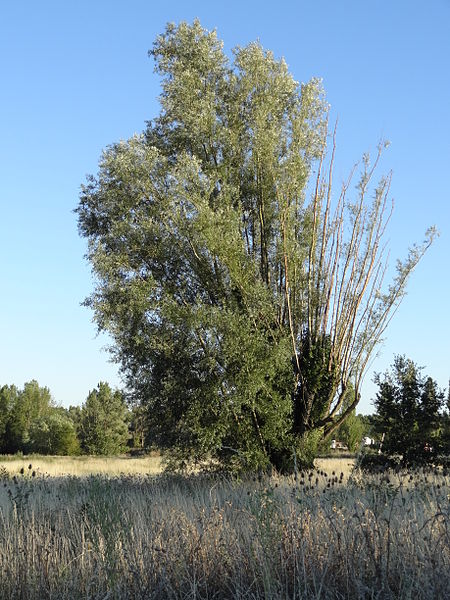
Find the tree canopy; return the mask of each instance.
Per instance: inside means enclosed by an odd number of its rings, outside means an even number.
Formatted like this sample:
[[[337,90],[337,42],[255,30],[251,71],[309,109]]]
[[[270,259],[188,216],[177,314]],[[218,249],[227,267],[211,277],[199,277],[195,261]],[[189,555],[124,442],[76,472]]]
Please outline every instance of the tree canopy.
[[[80,406],[66,408],[56,405],[47,387],[42,387],[33,379],[20,389],[13,385],[4,385],[0,387],[0,453],[11,454],[18,452],[60,455],[68,455],[84,453],[105,455],[118,454],[129,449],[130,443],[129,423],[133,414],[128,411],[123,393],[117,390],[112,390],[108,383],[100,382],[96,388],[90,392],[84,404]],[[143,445],[139,413],[142,409],[136,413],[132,429],[135,445],[142,449]]]
[[[285,63],[257,43],[235,48],[230,61],[215,31],[207,31],[197,22],[168,25],[150,50],[162,82],[161,111],[142,134],[112,145],[103,153],[98,174],[84,184],[77,210],[80,234],[88,240],[88,254],[96,279],[96,289],[86,303],[92,307],[99,328],[110,333],[114,341],[112,350],[134,395],[146,411],[150,438],[161,447],[171,448],[174,458],[216,461],[228,467],[247,468],[272,464],[282,468],[292,461],[294,452],[303,457],[321,438],[328,436],[352,413],[359,400],[360,383],[370,357],[404,293],[408,276],[432,240],[431,230],[422,246],[412,248],[405,261],[398,261],[394,281],[382,291],[386,267],[383,237],[390,214],[389,195],[390,175],[371,185],[383,144],[373,162],[365,155],[356,185],[352,174],[335,196],[331,193],[336,136],[327,134],[328,110],[320,80],[297,84]],[[354,401],[341,410],[350,384],[354,392]]]
[[[41,387],[35,379],[26,383],[21,391],[14,385],[3,385],[0,389],[0,451],[6,453],[25,452],[23,453],[37,452],[47,454],[73,454],[78,452],[79,447],[73,423],[62,408],[55,406],[48,387]]]

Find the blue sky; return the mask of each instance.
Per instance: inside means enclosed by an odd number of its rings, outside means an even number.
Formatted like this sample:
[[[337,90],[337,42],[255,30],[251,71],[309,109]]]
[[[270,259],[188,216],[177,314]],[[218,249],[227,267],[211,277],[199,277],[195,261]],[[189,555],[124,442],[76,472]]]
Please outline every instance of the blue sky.
[[[392,257],[403,257],[411,243],[421,241],[427,225],[436,224],[441,235],[412,276],[408,295],[386,333],[386,339],[366,378],[360,410],[369,413],[376,388],[371,382],[373,371],[383,371],[391,364],[394,354],[405,354],[420,365],[444,387],[449,379],[450,216],[448,179],[450,171],[450,0],[340,1],[331,0],[271,2],[240,1],[214,2],[84,0],[61,2],[24,0],[0,4],[0,133],[0,233],[0,384],[22,385],[33,378],[50,389],[55,400],[62,405],[81,404],[100,379],[120,387],[118,370],[103,349],[108,343],[106,336],[97,336],[90,311],[80,305],[93,286],[83,240],[78,237],[75,214],[80,187],[88,173],[95,173],[102,148],[141,131],[158,112],[159,80],[146,53],[167,22],[199,18],[205,28],[216,28],[228,51],[257,39],[279,57],[284,56],[296,80],[305,81],[316,75],[323,78],[333,118],[339,115],[337,181],[342,180],[364,151],[374,150],[381,137],[392,141],[379,173],[393,169],[392,195],[396,207],[388,234]]]

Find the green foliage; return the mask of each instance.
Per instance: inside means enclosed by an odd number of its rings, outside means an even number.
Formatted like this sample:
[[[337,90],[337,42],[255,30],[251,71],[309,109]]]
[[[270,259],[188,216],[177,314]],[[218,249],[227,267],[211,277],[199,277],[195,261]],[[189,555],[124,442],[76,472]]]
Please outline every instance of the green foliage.
[[[122,453],[126,448],[128,438],[127,409],[121,392],[112,390],[107,383],[100,382],[96,388],[90,392],[82,408],[78,433],[82,450],[88,454],[110,455]]]
[[[43,454],[62,455],[68,455],[79,454],[80,450],[80,445],[78,441],[74,425],[70,418],[64,414],[64,411],[54,409],[45,416],[37,419],[30,425],[30,448],[32,452]]]
[[[65,411],[67,416],[71,421],[72,422],[76,432],[78,432],[80,425],[81,421],[82,411],[81,406],[69,406],[69,408]]]
[[[129,419],[129,431],[130,435],[129,446],[134,449],[139,450],[143,450],[147,445],[146,441],[147,430],[146,423],[147,421],[145,408],[141,405],[136,405],[131,408]]]
[[[24,384],[23,390],[18,390],[13,386],[4,386],[0,393],[3,403],[7,404],[6,415],[6,422],[4,426],[3,451],[7,453],[14,453],[18,451],[28,452],[32,451],[33,441],[31,437],[31,429],[33,425],[38,419],[45,418],[53,408],[53,405],[49,389],[45,387],[40,387],[36,380]]]
[[[403,356],[396,356],[392,368],[382,376],[378,373],[374,379],[379,388],[375,402],[377,412],[376,417],[376,424],[379,434],[384,434],[383,451],[389,455],[402,455],[404,462],[416,462],[432,460],[442,448],[442,427],[444,418],[441,413],[444,403],[444,393],[438,389],[436,382],[430,377],[421,376],[421,369],[412,361]]]
[[[367,428],[362,415],[357,415],[355,409],[342,424],[336,434],[336,438],[343,442],[348,447],[351,452],[355,452],[360,448],[362,439],[367,433]]]
[[[0,451],[3,453],[8,452],[10,433],[9,431],[10,427],[10,422],[12,410],[17,401],[19,393],[18,389],[13,385],[11,386],[5,385],[0,388]]]
[[[55,406],[48,389],[40,387],[35,380],[25,384],[22,391],[13,386],[4,385],[0,390],[0,453],[13,454],[18,452],[60,455],[79,454],[82,448],[84,452],[95,454],[116,454],[126,450],[128,438],[128,425],[129,415],[121,392],[111,390],[108,384],[100,383],[97,389],[91,392],[83,407],[71,407],[67,410],[61,407]]]
[[[298,372],[299,382],[294,397],[294,430],[302,434],[307,431],[314,430],[316,425],[326,416],[330,397],[334,397],[334,392],[338,378],[332,356],[331,345],[329,335],[314,341],[308,333],[301,342],[302,351],[298,357],[299,367]],[[344,402],[344,409],[349,405]],[[346,398],[350,396],[347,392]],[[349,388],[353,389],[350,383]]]
[[[334,211],[330,201],[333,158],[325,176],[327,107],[319,79],[299,86],[285,65],[257,43],[233,50],[233,63],[227,57],[217,36],[195,23],[169,24],[150,51],[162,80],[161,111],[143,134],[113,145],[103,153],[97,178],[90,177],[82,190],[78,213],[80,234],[88,239],[88,256],[97,277],[97,288],[86,302],[93,310],[99,327],[114,338],[113,352],[137,401],[146,409],[149,441],[170,450],[180,466],[187,460],[212,461],[231,469],[290,465],[296,447],[314,448],[317,436],[329,434],[347,418],[359,400],[358,385],[370,355],[388,321],[388,314],[402,298],[407,277],[431,241],[412,251],[405,263],[399,262],[397,278],[385,294],[373,294],[381,286],[384,215],[390,178],[380,181],[371,203],[365,199],[374,168],[366,155],[355,203],[345,200],[346,188]],[[354,404],[342,412],[342,401],[350,384],[355,386]],[[317,168],[317,182],[308,185],[313,165]]]
[[[334,435],[335,439],[345,444],[351,452],[355,452],[361,447],[361,443],[364,436],[369,434],[370,430],[369,420],[362,415],[356,415],[356,409],[354,409],[349,412],[347,417],[335,432]],[[347,411],[349,406],[354,404],[355,391],[353,387],[349,386],[345,397],[343,401],[342,412]]]

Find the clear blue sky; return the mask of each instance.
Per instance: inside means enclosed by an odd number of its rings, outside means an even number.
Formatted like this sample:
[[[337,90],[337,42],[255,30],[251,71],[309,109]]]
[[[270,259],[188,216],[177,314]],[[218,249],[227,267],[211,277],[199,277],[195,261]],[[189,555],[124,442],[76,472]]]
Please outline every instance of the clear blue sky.
[[[88,173],[95,173],[102,148],[141,130],[158,111],[159,80],[146,53],[167,22],[200,19],[204,27],[217,29],[227,51],[256,39],[279,57],[284,56],[296,80],[305,81],[314,76],[322,77],[333,116],[339,115],[337,180],[341,179],[364,151],[374,149],[382,136],[392,141],[383,161],[383,171],[394,169],[392,193],[396,206],[389,233],[392,257],[403,257],[412,241],[421,241],[427,225],[436,224],[442,234],[413,275],[408,295],[387,332],[385,342],[368,375],[360,410],[367,413],[376,387],[370,383],[374,371],[384,371],[396,354],[406,354],[420,365],[444,387],[449,379],[450,217],[449,198],[450,150],[450,0],[296,1],[277,2],[243,1],[214,2],[81,0],[55,1],[24,0],[0,4],[0,171],[1,175],[0,198],[0,384],[22,385],[33,378],[50,389],[55,400],[65,406],[81,403],[101,379],[120,387],[117,367],[108,362],[107,337],[97,337],[90,311],[79,304],[93,290],[90,269],[84,260],[85,242],[78,237],[75,214],[80,186]]]

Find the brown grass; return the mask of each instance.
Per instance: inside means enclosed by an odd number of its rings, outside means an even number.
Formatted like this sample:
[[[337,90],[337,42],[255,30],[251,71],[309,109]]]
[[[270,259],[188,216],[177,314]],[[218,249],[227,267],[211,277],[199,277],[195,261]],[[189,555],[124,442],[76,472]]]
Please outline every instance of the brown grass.
[[[448,477],[442,473],[420,472],[348,477],[342,469],[332,469],[330,463],[319,465],[319,471],[298,473],[298,477],[278,477],[241,481],[200,476],[144,476],[32,477],[29,470],[11,480],[5,472],[0,491],[0,598],[17,599],[160,599],[309,599],[412,598],[416,600],[446,597],[450,584]]]
[[[32,455],[23,457],[18,455],[0,456],[0,465],[11,475],[18,474],[21,469],[28,470],[30,463],[33,470],[42,475],[48,475],[52,477],[69,476],[81,477],[99,474],[113,476],[128,475],[132,474],[138,475],[156,474],[162,472],[161,458],[156,452],[150,455],[139,457],[131,457],[126,455],[109,457],[93,456],[52,456]]]
[[[351,474],[355,463],[355,458],[344,458],[334,457],[332,458],[319,458],[314,461],[315,466],[318,471],[322,470],[329,474],[331,474],[333,471],[339,475],[341,472],[344,473],[344,480],[347,481]]]

